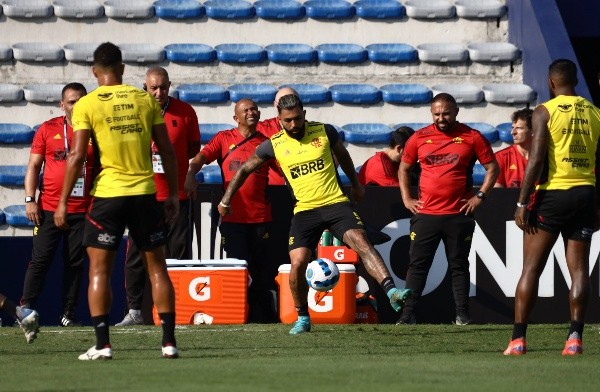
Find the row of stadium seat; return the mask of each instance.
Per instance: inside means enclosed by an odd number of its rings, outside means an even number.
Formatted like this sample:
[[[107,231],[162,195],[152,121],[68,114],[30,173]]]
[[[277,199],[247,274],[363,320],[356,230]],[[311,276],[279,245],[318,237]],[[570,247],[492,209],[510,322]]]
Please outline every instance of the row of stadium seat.
[[[382,101],[393,104],[428,104],[434,95],[443,92],[453,95],[459,104],[474,104],[484,101],[491,103],[506,104],[522,103],[527,104],[535,100],[536,94],[532,88],[523,84],[501,83],[490,83],[480,87],[465,82],[465,84],[443,84],[435,85],[430,88],[421,84],[389,84],[379,87],[368,84],[337,84],[327,87],[317,84],[289,84],[285,85],[295,89],[304,103],[317,105],[329,103],[372,105]],[[225,88],[219,84],[202,84],[182,84],[172,91],[172,95],[191,104],[211,104],[224,103],[229,101],[236,102],[243,98],[250,98],[259,103],[272,103],[279,87],[268,84],[236,84]],[[55,83],[51,84],[30,84],[22,87],[10,84],[0,84],[0,103],[19,102],[24,99],[29,102],[38,103],[60,102],[63,85]],[[89,86],[90,91],[96,86]]]
[[[512,44],[504,42],[476,42],[465,45],[458,43],[427,43],[414,46],[401,43],[375,43],[364,47],[358,44],[340,43],[325,43],[313,47],[307,44],[291,43],[281,43],[268,45],[264,47],[256,44],[240,43],[219,44],[214,47],[198,43],[188,43],[170,44],[164,47],[154,44],[120,44],[124,62],[133,63],[153,63],[167,61],[178,63],[210,63],[217,60],[226,63],[261,63],[266,61],[283,64],[307,64],[319,62],[338,64],[352,64],[370,61],[377,63],[408,63],[418,61],[437,63],[461,63],[469,61],[486,63],[511,62],[520,59],[520,50]],[[0,61],[10,61],[14,58],[19,61],[36,63],[69,61],[90,63],[93,59],[93,52],[99,44],[93,43],[69,43],[62,47],[57,44],[37,42],[14,43],[11,47],[0,42]]]
[[[117,19],[149,19],[155,16],[164,19],[197,19],[205,16],[215,19],[248,19],[256,17],[273,20],[296,20],[306,18],[333,20],[343,20],[358,17],[365,19],[399,19],[407,17],[421,19],[476,18],[501,18],[506,14],[507,8],[500,0],[457,0],[453,2],[442,0],[408,0],[403,3],[393,0],[359,0],[352,3],[342,0],[309,0],[303,3],[292,0],[260,0],[253,3],[242,0],[208,0],[202,4],[198,1],[190,0],[159,0],[152,3],[145,0],[114,1],[110,0],[100,3],[95,0],[58,0],[50,2],[43,0],[5,0],[1,2],[0,15],[4,12],[7,17],[23,19],[40,19],[49,18],[55,15],[60,18],[93,20],[105,17]]]

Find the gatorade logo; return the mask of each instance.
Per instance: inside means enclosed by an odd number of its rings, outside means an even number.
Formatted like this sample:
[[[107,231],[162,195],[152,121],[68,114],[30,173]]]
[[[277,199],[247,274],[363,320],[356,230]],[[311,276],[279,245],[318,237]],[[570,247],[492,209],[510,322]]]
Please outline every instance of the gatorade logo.
[[[325,166],[322,158],[320,158],[315,161],[304,163],[294,166],[290,168],[290,172],[293,179],[297,179],[305,175],[310,174],[314,172],[323,170]]]
[[[330,291],[326,292],[319,292],[309,287],[308,300],[308,305],[311,310],[321,313],[325,313],[333,310],[333,298]]]
[[[189,295],[192,299],[200,302],[207,301],[211,298],[210,277],[206,276],[201,276],[193,279],[190,283],[188,287],[188,291]]]
[[[343,248],[339,248],[341,249],[336,249],[333,254],[335,259],[340,261],[344,260],[345,253]]]

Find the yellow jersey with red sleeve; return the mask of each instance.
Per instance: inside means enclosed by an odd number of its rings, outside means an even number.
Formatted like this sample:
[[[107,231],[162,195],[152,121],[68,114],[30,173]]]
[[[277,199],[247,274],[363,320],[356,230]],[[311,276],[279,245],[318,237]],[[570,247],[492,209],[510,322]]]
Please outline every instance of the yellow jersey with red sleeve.
[[[101,170],[97,176],[90,193],[94,196],[103,198],[152,194],[156,192],[151,154],[152,126],[164,123],[160,107],[156,100],[146,92],[130,85],[101,86],[81,98],[74,106],[72,120],[74,133],[80,130],[91,130],[91,137],[97,151]]]
[[[306,121],[304,128],[304,133],[300,139],[291,138],[286,131],[282,130],[260,145],[256,152],[259,157],[267,159],[274,157],[280,165],[290,189],[296,202],[294,213],[313,209],[324,206],[342,202],[350,201],[343,193],[333,158],[331,147],[338,141],[339,135],[333,126],[321,123]]]
[[[600,110],[585,98],[578,96],[570,96],[560,95],[542,104],[548,110],[550,117],[548,122],[549,136],[548,145],[547,164],[541,176],[537,189],[544,190],[565,190],[576,186],[595,185],[596,181],[596,153],[598,142],[600,138]]]

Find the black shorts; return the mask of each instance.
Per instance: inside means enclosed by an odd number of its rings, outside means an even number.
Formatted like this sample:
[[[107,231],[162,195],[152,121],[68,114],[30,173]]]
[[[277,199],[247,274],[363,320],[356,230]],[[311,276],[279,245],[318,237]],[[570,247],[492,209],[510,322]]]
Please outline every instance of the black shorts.
[[[343,202],[296,213],[292,219],[289,237],[289,250],[304,247],[311,249],[315,249],[322,234],[325,229],[329,229],[336,238],[342,240],[345,232],[351,229],[365,229],[360,217],[348,202]]]
[[[561,233],[564,239],[568,239],[586,242],[591,242],[591,238],[594,231],[593,228],[596,222],[596,194],[594,186],[579,186],[566,190],[541,190],[536,192],[535,196],[535,200],[530,216],[530,223],[543,230],[554,233]]]
[[[128,196],[105,198],[93,197],[86,219],[83,244],[91,247],[111,250],[115,250],[119,247],[125,228],[128,227],[130,236],[138,248],[143,251],[151,250],[166,243],[166,228],[163,209],[156,200],[155,194],[147,195]]]

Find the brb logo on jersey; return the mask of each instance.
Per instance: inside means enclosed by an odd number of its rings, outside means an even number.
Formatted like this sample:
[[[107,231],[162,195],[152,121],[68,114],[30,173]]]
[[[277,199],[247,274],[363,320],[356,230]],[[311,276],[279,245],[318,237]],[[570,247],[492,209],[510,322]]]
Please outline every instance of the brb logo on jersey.
[[[290,167],[290,171],[291,173],[292,179],[297,179],[303,176],[314,172],[323,170],[325,166],[322,158],[310,162],[304,163]]]

